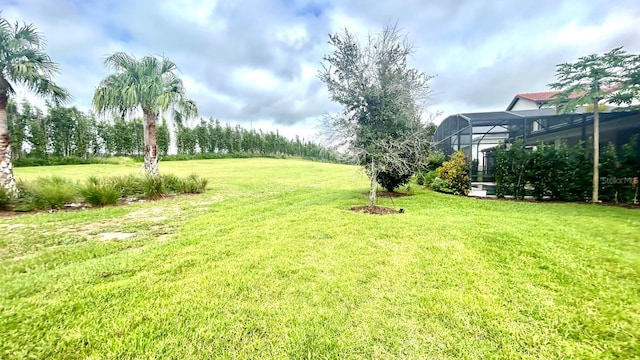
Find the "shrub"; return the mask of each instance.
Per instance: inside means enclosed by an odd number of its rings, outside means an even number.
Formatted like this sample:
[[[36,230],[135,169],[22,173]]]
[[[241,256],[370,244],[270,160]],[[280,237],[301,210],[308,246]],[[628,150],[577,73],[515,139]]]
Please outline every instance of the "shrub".
[[[60,208],[66,204],[72,202],[77,194],[77,190],[76,185],[69,180],[60,177],[54,176],[53,177],[43,178],[38,178],[35,183],[31,188],[31,191],[27,191],[26,195],[30,197],[29,199],[36,208]]]
[[[581,142],[570,148],[564,143],[553,145],[538,144],[534,151],[524,148],[523,143],[520,139],[512,144],[502,144],[496,150],[496,191],[498,196],[512,195],[519,200],[525,196],[525,187],[538,201],[548,195],[552,200],[569,201],[581,201],[589,198],[591,190],[591,163],[588,155],[591,150]]]
[[[462,151],[458,151],[451,155],[451,159],[443,163],[442,166],[437,169],[439,177],[446,185],[445,187],[452,193],[458,195],[467,195],[470,190],[470,186],[469,169],[470,163]]]
[[[512,144],[501,144],[496,150],[496,168],[495,172],[496,186],[496,196],[503,197],[506,195],[513,195],[516,199],[520,199],[524,198],[524,191],[526,183],[527,169],[530,152],[524,146],[522,140],[518,140]]]
[[[389,171],[385,172],[379,172],[376,179],[379,184],[388,191],[392,192],[399,187],[406,184],[410,180],[413,175],[412,173],[406,174],[400,174],[395,171]]]
[[[442,165],[446,160],[446,156],[443,152],[439,151],[432,151],[428,156],[426,160],[426,169],[429,171],[433,171],[442,166]]]
[[[182,190],[183,182],[180,178],[173,174],[162,174],[164,175],[160,175],[162,183],[163,183],[164,187],[168,192],[173,193],[179,193],[183,192]]]
[[[3,210],[7,209],[9,204],[10,204],[11,198],[11,197],[8,191],[2,186],[0,186],[0,210]]]
[[[426,186],[432,188],[432,184],[436,178],[438,178],[439,175],[437,170],[432,170],[418,177],[418,184]]]
[[[113,177],[108,179],[119,192],[121,197],[140,196],[144,193],[143,179],[139,177],[132,175],[128,175],[124,176]]]
[[[623,145],[623,154],[619,156],[614,145],[611,143],[606,147],[600,164],[600,198],[604,201],[631,203],[633,200],[636,192],[636,188],[633,184],[633,178],[638,176],[638,170],[635,170],[633,165],[628,162],[624,155],[624,153],[633,142]]]
[[[142,193],[145,198],[153,199],[157,199],[167,194],[167,192],[163,182],[163,178],[160,176],[151,176],[147,175],[141,180],[142,189]]]
[[[580,142],[571,148],[565,147],[565,151],[562,156],[566,157],[565,168],[558,171],[558,182],[557,195],[552,193],[552,198],[564,201],[583,201],[591,198],[592,190],[592,175],[593,171],[592,160],[589,155],[593,153],[593,146],[587,146],[584,142]]]
[[[567,158],[559,155],[565,150],[566,146],[559,150],[554,146],[539,144],[535,151],[525,153],[526,158],[525,162],[526,166],[524,181],[530,184],[533,188],[532,194],[536,200],[541,200],[546,196],[550,196],[553,198],[559,196],[559,187],[569,179],[561,179],[560,169],[564,168],[563,160]]]
[[[120,198],[121,193],[114,183],[105,179],[101,181],[94,177],[90,177],[87,181],[87,184],[80,189],[80,193],[84,200],[88,203],[95,206],[101,206],[115,204]]]
[[[449,189],[448,184],[440,178],[439,177],[435,177],[431,182],[429,185],[430,188],[435,191],[447,193],[452,193],[451,189]]]
[[[198,193],[202,193],[205,191],[208,184],[208,180],[204,177],[200,177],[196,174],[191,174],[186,178],[181,181],[181,187],[180,192],[185,193],[191,193],[193,194]]]

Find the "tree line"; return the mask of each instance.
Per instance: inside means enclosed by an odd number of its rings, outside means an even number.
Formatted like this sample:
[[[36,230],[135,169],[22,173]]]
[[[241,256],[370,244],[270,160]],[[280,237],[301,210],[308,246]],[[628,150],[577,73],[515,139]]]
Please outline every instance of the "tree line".
[[[7,119],[10,136],[12,140],[12,160],[16,166],[32,164],[34,159],[42,160],[52,157],[74,157],[86,160],[96,157],[113,156],[144,156],[144,125],[142,117],[129,119],[122,117],[98,118],[91,112],[84,112],[74,107],[67,107],[47,104],[46,115],[42,110],[25,100],[18,104],[9,100],[7,107]],[[247,129],[239,125],[223,124],[217,119],[202,119],[194,126],[187,126],[178,115],[172,120],[175,126],[169,126],[168,119],[164,119],[156,126],[156,138],[159,155],[165,156],[170,153],[172,137],[178,154],[192,155],[203,154],[235,154],[240,153],[271,156],[296,156],[325,161],[338,161],[336,153],[305,139],[289,139],[277,132]]]
[[[0,185],[14,197],[19,194],[12,168],[14,159],[76,156],[80,158],[109,155],[143,155],[145,172],[154,178],[159,175],[158,165],[159,155],[168,153],[171,136],[165,115],[176,123],[175,136],[179,153],[191,154],[200,153],[234,154],[240,152],[262,155],[292,155],[331,161],[337,160],[336,154],[308,141],[290,140],[274,132],[265,133],[227,124],[223,126],[216,120],[201,121],[193,128],[184,125],[182,119],[193,119],[199,117],[196,103],[188,98],[176,64],[166,57],[146,56],[139,58],[123,52],[115,52],[105,59],[104,64],[112,72],[98,84],[92,99],[93,108],[100,117],[112,117],[107,121],[98,121],[92,113],[86,114],[73,107],[62,107],[70,98],[68,91],[53,82],[53,76],[59,72],[59,67],[44,50],[44,40],[33,24],[6,21],[0,14]],[[50,101],[47,114],[27,103],[19,107],[11,101],[17,85],[22,85],[33,93]],[[142,119],[134,117],[141,112]]]

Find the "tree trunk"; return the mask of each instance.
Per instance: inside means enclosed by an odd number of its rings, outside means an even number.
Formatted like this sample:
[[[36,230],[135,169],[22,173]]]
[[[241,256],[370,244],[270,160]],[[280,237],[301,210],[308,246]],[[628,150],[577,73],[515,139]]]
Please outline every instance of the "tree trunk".
[[[370,183],[369,202],[369,206],[373,207],[374,206],[376,205],[377,197],[377,180],[376,182],[377,175],[374,163],[372,160],[371,165],[371,170],[370,168],[371,174],[370,173],[371,179]]]
[[[144,167],[147,174],[154,177],[159,175],[158,162],[158,157],[156,135],[156,115],[151,111],[143,111],[145,124],[145,142],[144,163]]]
[[[600,143],[599,128],[599,118],[598,101],[594,101],[594,113],[593,136],[593,176],[592,203],[598,203],[599,181],[599,147]]]
[[[12,195],[17,195],[18,191],[12,169],[10,138],[8,127],[7,114],[6,109],[8,101],[8,97],[0,95],[0,186],[4,188]]]

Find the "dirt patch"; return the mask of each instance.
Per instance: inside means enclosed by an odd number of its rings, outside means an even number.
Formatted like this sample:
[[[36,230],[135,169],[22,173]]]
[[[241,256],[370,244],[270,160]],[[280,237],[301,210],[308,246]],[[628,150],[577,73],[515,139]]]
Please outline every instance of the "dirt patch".
[[[11,207],[7,210],[0,209],[0,217],[11,217],[30,214],[63,212],[73,212],[82,210],[84,211],[103,207],[97,206],[91,206],[88,204],[80,203],[78,204],[68,204],[60,209],[47,209],[27,211],[16,211]],[[109,207],[125,206],[137,203],[151,202],[184,197],[200,195],[201,194],[169,194],[157,199],[151,199],[129,198],[119,200],[117,204],[104,206]]]
[[[383,215],[391,214],[404,213],[404,209],[397,210],[390,208],[378,206],[370,206],[366,205],[368,206],[359,206],[351,207],[349,210],[357,212],[361,212],[370,214]]]
[[[114,232],[110,232],[108,233],[104,233],[98,234],[102,241],[120,240],[124,240],[134,236],[136,234],[134,233]]]
[[[164,209],[160,207],[155,207],[151,208],[143,209],[131,212],[125,215],[124,214],[124,218],[131,219],[145,219],[151,217],[155,215],[161,215],[164,211]]]

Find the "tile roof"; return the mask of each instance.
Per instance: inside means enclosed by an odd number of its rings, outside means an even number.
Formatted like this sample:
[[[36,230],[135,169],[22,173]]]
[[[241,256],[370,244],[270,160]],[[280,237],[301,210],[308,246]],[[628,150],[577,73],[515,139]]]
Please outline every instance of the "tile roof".
[[[516,97],[522,98],[537,102],[543,102],[550,101],[553,96],[561,92],[559,91],[544,91],[546,92],[542,92],[524,93],[516,94]]]
[[[545,105],[552,100],[553,96],[561,92],[559,91],[543,91],[545,92],[540,92],[524,93],[516,94],[511,102],[507,108],[507,112],[508,111],[512,110],[516,103],[518,99],[524,99],[532,101],[536,103],[540,106]],[[574,98],[580,95],[575,93],[569,96],[570,98]],[[604,91],[609,91],[613,88],[609,88]]]

